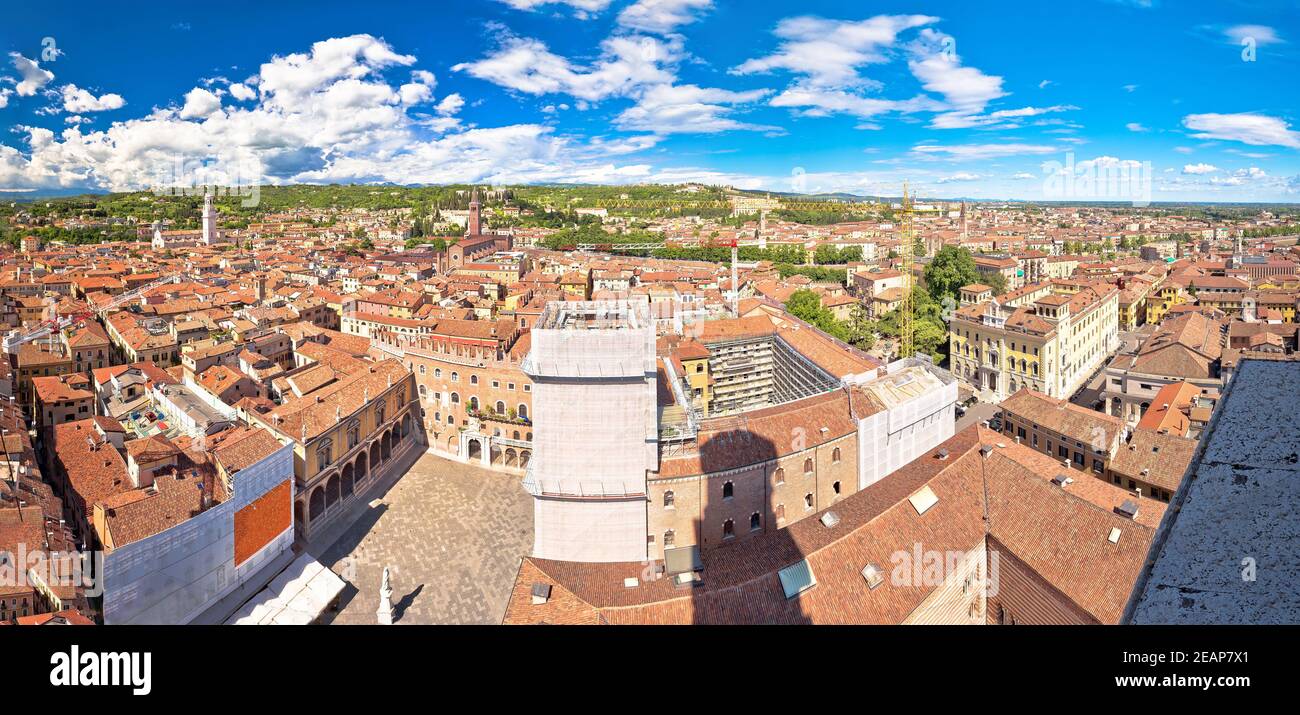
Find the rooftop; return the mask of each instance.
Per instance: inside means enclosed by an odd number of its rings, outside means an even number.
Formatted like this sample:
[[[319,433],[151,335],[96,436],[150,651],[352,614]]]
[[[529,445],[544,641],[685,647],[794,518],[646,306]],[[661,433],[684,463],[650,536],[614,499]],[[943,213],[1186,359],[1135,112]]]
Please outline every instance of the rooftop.
[[[1300,415],[1294,408],[1300,401],[1300,362],[1245,359],[1231,383],[1224,402],[1204,439],[1203,453],[1175,499],[1154,550],[1155,562],[1133,606],[1131,622],[1142,624],[1267,624],[1300,622],[1300,592],[1294,584],[1300,568],[1300,553],[1293,547],[1300,536],[1300,521],[1294,512],[1300,501]]]

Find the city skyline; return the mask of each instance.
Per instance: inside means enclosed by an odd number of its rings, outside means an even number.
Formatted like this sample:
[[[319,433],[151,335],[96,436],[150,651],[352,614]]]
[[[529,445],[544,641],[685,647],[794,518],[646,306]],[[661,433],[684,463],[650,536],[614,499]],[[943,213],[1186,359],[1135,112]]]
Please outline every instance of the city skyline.
[[[378,19],[333,6],[311,13],[259,6],[255,12],[200,13],[166,6],[136,16],[74,2],[82,23],[63,26],[33,6],[19,8],[4,37],[0,78],[0,117],[10,130],[0,140],[0,192],[140,190],[175,180],[209,183],[579,183],[606,184],[698,182],[781,192],[897,195],[903,179],[927,196],[1040,200],[1127,200],[1133,197],[1062,193],[1051,183],[1051,166],[1132,170],[1150,187],[1148,201],[1293,202],[1300,193],[1300,132],[1282,88],[1295,67],[1295,24],[1281,4],[1172,7],[1162,3],[1096,1],[1049,8],[1025,4],[993,11],[954,3],[887,3],[856,9],[815,1],[799,5],[688,0],[495,0],[470,6],[393,4]],[[138,35],[150,41],[128,48],[123,41]]]

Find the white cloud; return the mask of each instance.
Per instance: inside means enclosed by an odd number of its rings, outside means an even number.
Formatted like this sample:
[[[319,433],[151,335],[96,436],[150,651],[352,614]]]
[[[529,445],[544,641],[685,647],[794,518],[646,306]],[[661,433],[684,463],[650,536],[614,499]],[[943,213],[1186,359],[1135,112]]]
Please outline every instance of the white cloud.
[[[1274,145],[1300,149],[1300,132],[1289,129],[1289,124],[1281,119],[1264,115],[1249,113],[1221,114],[1215,113],[1189,115],[1183,118],[1183,124],[1187,129],[1199,132],[1191,136],[1201,139],[1213,139],[1235,141],[1257,146]]]
[[[848,91],[816,88],[797,84],[783,91],[771,100],[771,106],[799,109],[802,115],[815,117],[841,113],[863,118],[869,118],[890,112],[909,113],[920,111],[932,111],[942,108],[941,104],[923,95],[907,100],[894,100],[866,97]]]
[[[109,93],[96,97],[88,91],[71,84],[61,87],[61,93],[64,110],[74,114],[112,110],[118,109],[125,105],[124,99],[118,94]]]
[[[439,103],[436,108],[439,113],[445,115],[452,115],[457,114],[464,105],[464,98],[458,93],[452,93],[443,98]]]
[[[626,96],[641,86],[672,83],[676,76],[664,67],[680,59],[682,52],[680,40],[666,41],[648,37],[627,37],[615,36],[602,42],[602,56],[588,67],[576,66],[565,58],[551,52],[544,43],[534,39],[507,37],[496,52],[481,60],[455,65],[453,69],[513,90],[533,95],[566,94],[588,101],[595,102],[614,96]]]
[[[16,127],[26,143],[20,149],[0,144],[0,186],[19,188],[73,187],[112,190],[133,190],[177,183],[294,182],[491,183],[586,182],[621,183],[681,180],[710,180],[754,187],[754,178],[687,167],[665,168],[642,163],[620,164],[615,157],[651,148],[660,140],[653,135],[585,142],[536,123],[465,129],[453,114],[465,103],[459,94],[445,96],[435,109],[449,114],[419,113],[401,102],[401,88],[384,81],[380,69],[415,62],[376,38],[363,35],[317,42],[308,53],[272,58],[241,84],[261,90],[248,104],[222,107],[220,94],[198,87],[182,100],[138,118],[115,122],[103,131],[88,131],[77,123],[56,132],[40,127]],[[717,105],[726,109],[757,96],[689,86],[663,89],[666,100],[649,106],[686,107]],[[431,76],[413,75],[414,84],[431,85]],[[704,110],[714,122],[731,120]]]
[[[1218,167],[1204,163],[1199,163],[1195,164],[1188,164],[1183,167],[1182,172],[1183,174],[1192,175],[1206,174],[1218,171]]]
[[[912,151],[923,156],[944,157],[956,161],[979,160],[1010,156],[1050,154],[1057,150],[1053,146],[1007,143],[1000,144],[934,145],[930,144],[913,146]]]
[[[983,175],[967,172],[959,172],[952,175],[936,179],[934,183],[943,184],[957,182],[966,182],[979,180],[983,178]]]
[[[1025,172],[1021,172],[1014,174],[1011,178],[1015,180],[1029,180],[1039,178],[1037,175],[1031,173]]]
[[[1045,80],[1047,79],[1041,81],[1038,85],[1038,89],[1043,89],[1054,83],[1050,80]]]
[[[182,119],[204,118],[219,110],[221,106],[221,101],[219,97],[209,90],[196,87],[186,94],[184,105],[178,115]]]
[[[1140,86],[1136,84],[1127,84],[1122,87],[1125,91],[1131,93],[1135,91]]]
[[[54,79],[54,74],[47,70],[40,68],[38,62],[27,58],[16,52],[11,52],[10,56],[13,65],[22,79],[17,84],[15,89],[18,96],[33,96],[42,88]]]
[[[618,24],[624,27],[651,33],[666,34],[672,32],[679,26],[691,23],[697,19],[696,12],[712,8],[712,0],[639,0],[622,11],[618,17]]]
[[[573,8],[577,17],[581,19],[586,19],[602,11],[609,6],[611,0],[497,0],[518,10],[532,11],[540,7],[550,5],[563,5]]]
[[[1136,132],[1140,133],[1150,131],[1141,124],[1136,122],[1130,122],[1125,125],[1126,129],[1132,132]]]
[[[1274,28],[1265,25],[1249,24],[1243,24],[1225,28],[1223,33],[1230,43],[1240,45],[1245,41],[1249,40],[1260,46],[1283,42]]]
[[[646,90],[636,105],[622,112],[616,120],[618,127],[627,130],[652,132],[656,134],[685,133],[713,133],[736,130],[774,130],[778,128],[744,123],[728,117],[732,105],[755,102],[767,95],[767,90],[740,92],[699,87],[695,85],[657,85]]]
[[[13,90],[4,87],[0,87],[0,109],[5,108],[8,104],[8,98],[13,94]]]
[[[874,87],[880,84],[859,75],[859,71],[863,66],[887,61],[885,50],[893,45],[901,31],[937,22],[938,18],[920,15],[882,15],[856,22],[832,20],[815,17],[798,17],[781,20],[774,32],[783,41],[776,52],[765,57],[751,59],[734,68],[731,73],[744,75],[770,72],[781,69],[803,76],[803,86],[836,89]]]
[[[228,88],[232,97],[241,101],[248,101],[257,97],[257,92],[253,89],[245,84],[241,83],[233,83]]]

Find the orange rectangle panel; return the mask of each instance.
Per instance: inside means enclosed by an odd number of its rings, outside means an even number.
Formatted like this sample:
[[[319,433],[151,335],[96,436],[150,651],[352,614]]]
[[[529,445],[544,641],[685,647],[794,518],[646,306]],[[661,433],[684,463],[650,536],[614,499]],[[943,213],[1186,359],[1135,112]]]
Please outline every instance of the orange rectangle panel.
[[[292,487],[291,480],[286,480],[268,491],[263,495],[236,512],[234,518],[234,559],[237,568],[267,545],[276,537],[292,526]]]

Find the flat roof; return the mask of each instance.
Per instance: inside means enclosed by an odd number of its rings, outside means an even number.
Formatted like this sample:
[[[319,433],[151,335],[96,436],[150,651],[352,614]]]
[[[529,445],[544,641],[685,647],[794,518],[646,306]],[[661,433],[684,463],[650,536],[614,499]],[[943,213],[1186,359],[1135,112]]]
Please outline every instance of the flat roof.
[[[1300,414],[1294,408],[1300,401],[1300,362],[1246,359],[1233,377],[1220,410],[1205,438],[1204,452],[1166,516],[1166,535],[1153,546],[1159,553],[1133,609],[1132,622],[1144,624],[1268,624],[1300,622],[1300,590],[1295,587],[1295,574],[1300,572],[1300,519],[1296,519],[1295,505],[1300,502]]]

